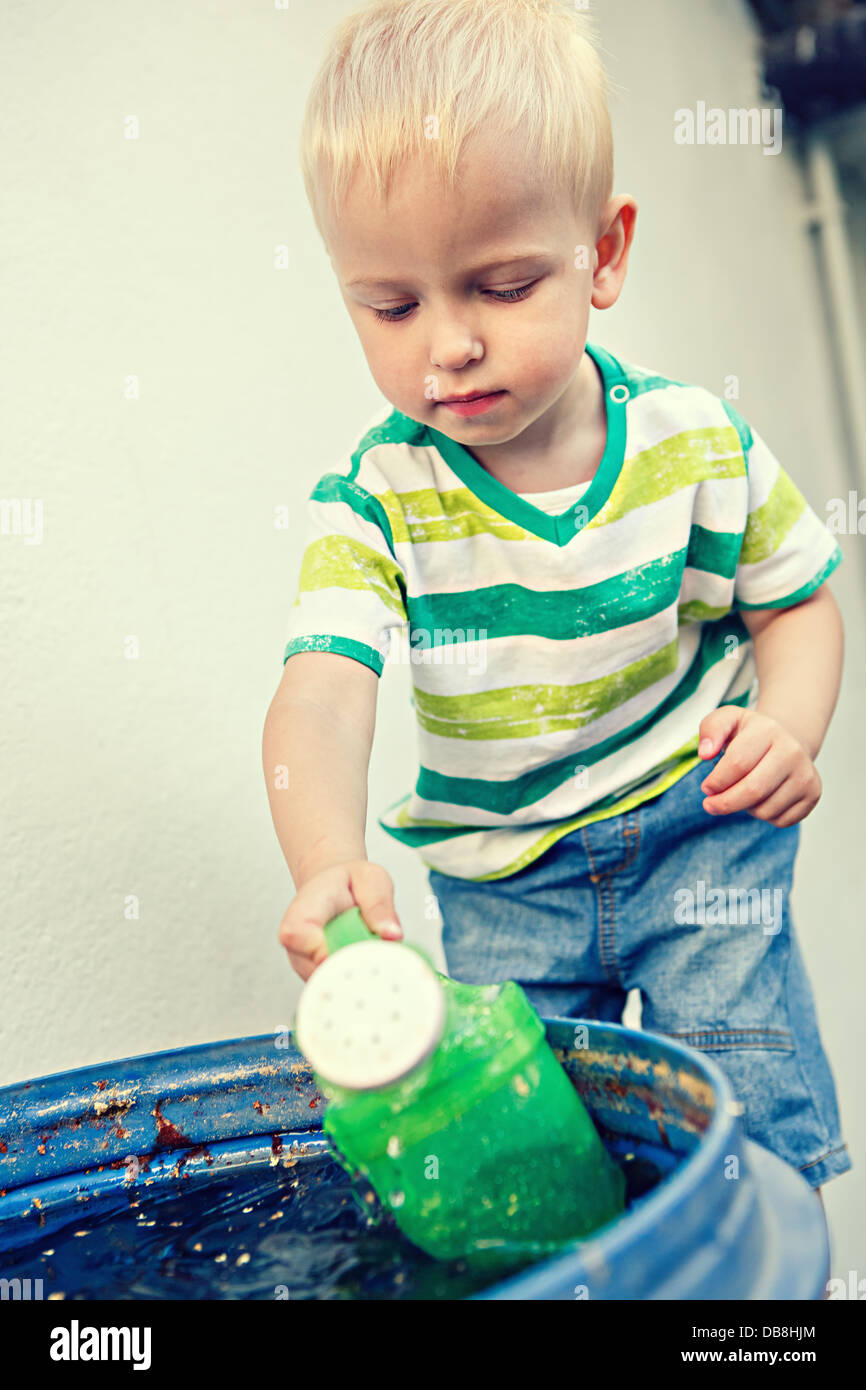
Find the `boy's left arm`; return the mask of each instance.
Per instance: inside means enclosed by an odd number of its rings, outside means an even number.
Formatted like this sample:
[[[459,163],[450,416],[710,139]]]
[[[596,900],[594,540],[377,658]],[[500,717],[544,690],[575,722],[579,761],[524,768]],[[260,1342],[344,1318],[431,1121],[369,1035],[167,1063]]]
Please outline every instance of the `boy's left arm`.
[[[804,601],[789,608],[739,610],[753,641],[759,689],[757,704],[753,710],[724,704],[706,716],[699,725],[699,755],[710,760],[727,745],[723,756],[702,783],[704,809],[713,815],[744,811],[781,828],[797,823],[815,808],[823,787],[814,763],[839,696],[844,647],[844,631],[839,607],[826,582]]]

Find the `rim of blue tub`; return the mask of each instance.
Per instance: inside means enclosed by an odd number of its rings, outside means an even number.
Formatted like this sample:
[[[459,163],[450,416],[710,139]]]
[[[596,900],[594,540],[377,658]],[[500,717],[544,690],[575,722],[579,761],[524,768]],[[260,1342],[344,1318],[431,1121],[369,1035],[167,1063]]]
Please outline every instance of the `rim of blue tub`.
[[[302,1143],[306,1135],[319,1150],[324,1105],[311,1072],[286,1029],[276,1033],[230,1039],[132,1056],[38,1077],[0,1089],[0,1250],[6,1216],[27,1214],[36,1187],[46,1194],[105,1183],[122,1186],[129,1157],[184,1161],[190,1170],[217,1153],[266,1151],[277,1138]],[[758,1192],[757,1176],[773,1185],[775,1195],[804,1225],[785,1260],[816,1247],[823,1227],[817,1201],[803,1202],[809,1187],[796,1171],[746,1139],[728,1078],[712,1058],[665,1035],[592,1020],[544,1019],[548,1040],[579,1091],[585,1052],[640,1057],[642,1068],[664,1062],[676,1075],[686,1073],[712,1099],[707,1121],[690,1152],[679,1150],[678,1164],[623,1215],[583,1243],[482,1291],[474,1298],[563,1297],[562,1288],[615,1267],[626,1251],[638,1249],[664,1273],[657,1240],[660,1219],[665,1219],[672,1267],[677,1263],[677,1215],[699,1191],[707,1198],[706,1216],[738,1206],[744,1232],[759,1219],[768,1221],[767,1198]],[[733,1194],[713,1182],[730,1156],[736,1155],[743,1171]],[[578,1026],[586,1027],[591,1046],[581,1050],[567,1046]],[[782,1231],[792,1223],[776,1211],[770,1223]],[[787,1294],[791,1297],[819,1297],[817,1291]],[[608,1134],[616,1132],[603,1117],[600,1126]],[[592,1098],[585,1097],[598,1124]]]

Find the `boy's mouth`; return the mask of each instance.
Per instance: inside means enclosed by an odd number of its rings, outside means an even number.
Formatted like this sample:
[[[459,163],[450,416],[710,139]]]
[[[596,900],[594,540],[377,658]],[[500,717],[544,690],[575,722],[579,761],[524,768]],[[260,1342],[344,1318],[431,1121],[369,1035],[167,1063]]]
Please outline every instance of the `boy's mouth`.
[[[480,413],[492,407],[506,393],[503,389],[495,392],[483,393],[477,392],[466,395],[440,399],[436,404],[445,406],[459,415],[466,416]]]

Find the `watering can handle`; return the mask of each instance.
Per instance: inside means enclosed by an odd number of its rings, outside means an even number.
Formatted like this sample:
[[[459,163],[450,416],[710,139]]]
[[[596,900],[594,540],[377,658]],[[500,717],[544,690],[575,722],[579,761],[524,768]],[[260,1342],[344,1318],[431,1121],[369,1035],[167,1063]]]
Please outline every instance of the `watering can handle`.
[[[359,909],[355,906],[340,914],[327,923],[324,929],[325,938],[329,956],[342,947],[358,942],[376,939],[376,934],[371,931],[364,922]]]

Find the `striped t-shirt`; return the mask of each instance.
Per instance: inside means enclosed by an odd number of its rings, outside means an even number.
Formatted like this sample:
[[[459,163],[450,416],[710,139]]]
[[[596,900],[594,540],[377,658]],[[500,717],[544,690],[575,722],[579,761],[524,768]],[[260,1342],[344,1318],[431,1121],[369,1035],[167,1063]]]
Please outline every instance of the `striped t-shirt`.
[[[843,558],[837,543],[766,445],[731,405],[700,386],[675,381],[586,344],[604,382],[607,443],[595,475],[564,511],[543,506],[537,492],[523,498],[493,477],[461,443],[394,410],[367,429],[351,456],[317,482],[308,502],[309,533],[284,655],[324,650],[350,656],[381,674],[386,658],[411,664],[420,766],[414,788],[379,816],[379,824],[394,837],[418,850],[425,865],[462,879],[485,880],[512,875],[580,825],[621,813],[662,792],[696,765],[699,721],[721,703],[753,707],[758,697],[752,643],[738,609],[785,607],[801,601],[825,581]]]

